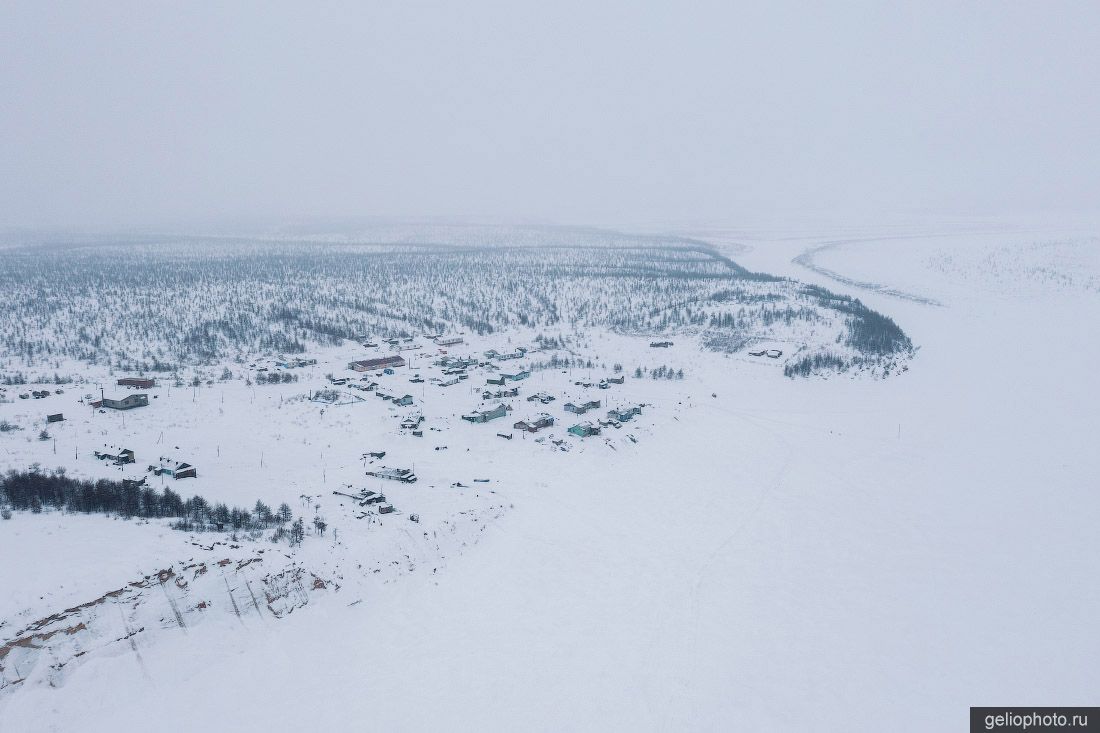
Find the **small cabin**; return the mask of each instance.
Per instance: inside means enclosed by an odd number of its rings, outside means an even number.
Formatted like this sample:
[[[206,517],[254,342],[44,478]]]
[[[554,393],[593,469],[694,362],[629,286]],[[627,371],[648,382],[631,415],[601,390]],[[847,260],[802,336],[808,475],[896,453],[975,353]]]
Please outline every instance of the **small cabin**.
[[[392,480],[404,483],[414,483],[418,480],[416,475],[411,469],[403,468],[381,468],[375,471],[367,471],[366,475],[388,480]]]
[[[641,406],[632,406],[630,407],[621,407],[607,411],[607,417],[612,420],[619,422],[626,422],[630,420],[636,415],[641,414]]]
[[[92,407],[101,407],[119,410],[127,410],[149,405],[148,394],[141,393],[129,395],[121,399],[105,398],[91,403]]]
[[[602,404],[600,400],[589,400],[579,404],[571,402],[565,404],[564,409],[575,414],[583,414],[592,409],[596,409],[600,408]]]
[[[108,448],[103,451],[94,451],[93,454],[97,459],[104,460],[109,460],[115,465],[123,465],[135,462],[135,455],[134,450],[118,448]]]
[[[462,416],[462,419],[474,423],[483,423],[493,419],[505,416],[510,408],[506,405],[502,403],[490,410],[480,410]]]
[[[197,469],[189,463],[176,461],[161,457],[159,465],[155,466],[150,465],[147,470],[151,472],[156,476],[169,476],[176,480],[188,478],[197,478]]]
[[[530,419],[518,421],[513,426],[514,429],[534,433],[545,427],[553,426],[554,422],[554,418],[547,414],[541,413]]]

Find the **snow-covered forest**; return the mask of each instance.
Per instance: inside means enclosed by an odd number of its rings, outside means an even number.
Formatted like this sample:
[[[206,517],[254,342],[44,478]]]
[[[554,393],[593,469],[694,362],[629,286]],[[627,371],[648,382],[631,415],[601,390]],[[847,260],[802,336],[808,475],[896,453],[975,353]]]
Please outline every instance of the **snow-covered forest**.
[[[27,365],[47,365],[58,356],[146,373],[267,354],[297,354],[315,346],[372,338],[466,330],[483,335],[518,327],[541,329],[601,327],[623,334],[658,335],[692,334],[711,350],[735,353],[765,339],[798,342],[801,348],[787,375],[811,373],[808,365],[839,370],[909,355],[913,344],[897,324],[852,298],[783,278],[749,271],[702,242],[676,237],[640,237],[596,230],[514,229],[514,246],[496,230],[484,233],[489,245],[471,246],[479,230],[409,230],[399,237],[392,227],[376,233],[395,241],[358,243],[302,240],[154,239],[108,244],[80,241],[8,250],[0,276],[0,306],[12,316],[0,323],[0,350]],[[418,234],[447,242],[413,242]]]

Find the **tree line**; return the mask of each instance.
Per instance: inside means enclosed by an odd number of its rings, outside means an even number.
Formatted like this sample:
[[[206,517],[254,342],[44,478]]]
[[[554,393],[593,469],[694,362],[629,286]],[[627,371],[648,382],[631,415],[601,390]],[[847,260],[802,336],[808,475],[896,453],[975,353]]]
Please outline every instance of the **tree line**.
[[[173,519],[172,528],[188,531],[234,531],[259,532],[273,528],[272,541],[288,538],[292,544],[300,543],[304,535],[304,525],[301,518],[295,520],[290,507],[284,502],[274,509],[259,499],[251,509],[210,502],[200,495],[187,498],[166,486],[163,490],[133,480],[89,480],[72,478],[60,467],[52,472],[11,470],[0,479],[0,498],[14,509],[37,513],[49,508],[72,512],[112,514],[126,518],[160,518]]]

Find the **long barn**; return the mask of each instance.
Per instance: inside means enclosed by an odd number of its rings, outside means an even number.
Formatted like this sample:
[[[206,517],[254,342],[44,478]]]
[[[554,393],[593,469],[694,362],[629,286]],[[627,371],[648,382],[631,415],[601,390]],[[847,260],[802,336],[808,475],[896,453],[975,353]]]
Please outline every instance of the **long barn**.
[[[348,368],[355,371],[363,372],[386,368],[395,368],[405,366],[406,362],[403,357],[395,355],[371,359],[355,361],[349,363]]]

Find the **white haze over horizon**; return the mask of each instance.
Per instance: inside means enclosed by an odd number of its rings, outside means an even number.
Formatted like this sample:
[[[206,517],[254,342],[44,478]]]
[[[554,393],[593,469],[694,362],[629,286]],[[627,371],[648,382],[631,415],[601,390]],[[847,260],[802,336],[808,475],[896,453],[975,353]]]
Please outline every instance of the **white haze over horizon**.
[[[202,222],[384,216],[484,217],[577,223],[706,222],[818,212],[859,217],[891,212],[986,215],[1095,210],[1100,199],[1100,4],[1093,2],[752,3],[476,2],[462,3],[5,3],[0,10],[0,227],[137,227]]]

